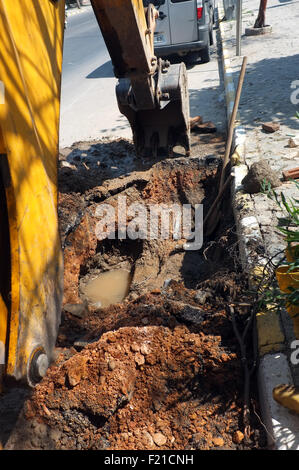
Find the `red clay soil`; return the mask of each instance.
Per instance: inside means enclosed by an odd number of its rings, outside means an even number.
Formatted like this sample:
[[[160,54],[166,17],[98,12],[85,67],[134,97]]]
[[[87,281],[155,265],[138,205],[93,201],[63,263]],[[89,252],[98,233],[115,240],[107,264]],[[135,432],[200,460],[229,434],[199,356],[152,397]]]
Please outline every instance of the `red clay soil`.
[[[251,402],[256,412],[251,415],[251,435],[245,439],[242,417],[244,380],[238,346],[226,306],[247,300],[245,284],[237,262],[238,255],[232,215],[227,203],[219,226],[212,241],[206,240],[202,250],[184,253],[175,240],[156,241],[128,240],[97,240],[95,233],[95,206],[104,202],[115,204],[117,194],[125,194],[129,201],[142,201],[146,204],[160,202],[203,203],[205,210],[214,199],[219,173],[213,159],[179,158],[160,163],[142,162],[135,158],[133,147],[125,141],[82,143],[70,148],[61,156],[59,210],[61,235],[65,262],[65,295],[61,326],[58,334],[56,359],[43,379],[30,394],[15,426],[5,430],[5,449],[107,449],[112,450],[171,449],[262,449],[266,444],[264,429],[256,417],[259,412],[255,389],[251,390]],[[95,308],[83,298],[80,286],[99,273],[124,266],[132,266],[132,283],[129,296],[121,303],[105,308]],[[224,148],[222,135],[206,135],[193,149],[199,149],[201,156],[223,153]],[[243,328],[249,313],[236,309],[238,327]],[[75,315],[65,304],[75,304],[80,307]],[[0,417],[5,415],[5,400],[0,405]]]
[[[239,363],[235,353],[228,354],[221,346],[221,336],[193,334],[184,326],[178,326],[173,329],[161,326],[144,326],[140,327],[127,327],[104,334],[98,342],[89,346],[60,365],[53,367],[42,384],[37,387],[33,397],[26,405],[26,417],[30,419],[38,417],[62,435],[56,441],[56,448],[117,449],[174,449],[232,447],[234,432],[238,430],[238,420],[241,410],[235,399],[240,376]],[[85,427],[80,427],[81,421]]]

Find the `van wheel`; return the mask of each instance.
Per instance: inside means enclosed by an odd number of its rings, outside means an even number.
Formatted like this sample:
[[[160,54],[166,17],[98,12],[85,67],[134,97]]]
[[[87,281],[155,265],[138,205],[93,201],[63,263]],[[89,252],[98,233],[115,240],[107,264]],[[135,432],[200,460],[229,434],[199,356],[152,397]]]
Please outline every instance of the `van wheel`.
[[[200,54],[201,58],[201,62],[204,63],[208,63],[210,60],[210,45],[208,44],[201,52]]]

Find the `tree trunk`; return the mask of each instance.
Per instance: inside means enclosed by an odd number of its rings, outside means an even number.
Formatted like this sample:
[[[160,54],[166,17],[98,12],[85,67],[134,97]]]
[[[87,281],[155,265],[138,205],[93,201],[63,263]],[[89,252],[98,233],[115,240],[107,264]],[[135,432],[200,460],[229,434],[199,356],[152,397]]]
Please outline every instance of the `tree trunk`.
[[[254,25],[254,28],[261,28],[265,26],[265,13],[267,5],[267,0],[260,0],[259,13]]]

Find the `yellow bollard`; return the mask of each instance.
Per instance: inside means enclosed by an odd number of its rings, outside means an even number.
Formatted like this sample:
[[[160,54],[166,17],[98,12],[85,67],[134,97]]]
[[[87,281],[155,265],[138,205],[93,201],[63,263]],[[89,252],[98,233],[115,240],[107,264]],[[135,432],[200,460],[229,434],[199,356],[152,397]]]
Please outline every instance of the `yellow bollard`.
[[[279,287],[282,292],[287,294],[291,292],[290,288],[299,289],[299,270],[295,270],[288,272],[290,269],[290,267],[286,265],[285,266],[281,266],[277,268],[276,272],[276,276]],[[286,308],[289,314],[293,321],[295,335],[299,340],[299,305],[286,305]]]

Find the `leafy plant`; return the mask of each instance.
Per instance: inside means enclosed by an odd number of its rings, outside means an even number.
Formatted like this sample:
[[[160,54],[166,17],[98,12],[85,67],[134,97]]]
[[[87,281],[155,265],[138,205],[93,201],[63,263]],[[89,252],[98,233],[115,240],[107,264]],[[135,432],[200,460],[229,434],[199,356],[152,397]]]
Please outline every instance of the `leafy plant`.
[[[271,184],[265,180],[262,182],[262,192],[265,194],[278,205],[285,216],[279,218],[279,222],[277,228],[283,235],[286,242],[289,253],[292,253],[292,261],[283,260],[277,267],[283,265],[289,265],[288,273],[294,271],[298,272],[299,264],[299,201],[296,197],[286,198],[283,192],[278,193],[272,189]],[[273,285],[265,292],[263,301],[268,302],[274,302],[277,304],[281,305],[285,302],[287,305],[299,305],[299,286],[295,288],[290,286],[288,289],[290,293],[283,293]],[[299,182],[293,181],[297,188],[299,191]]]

